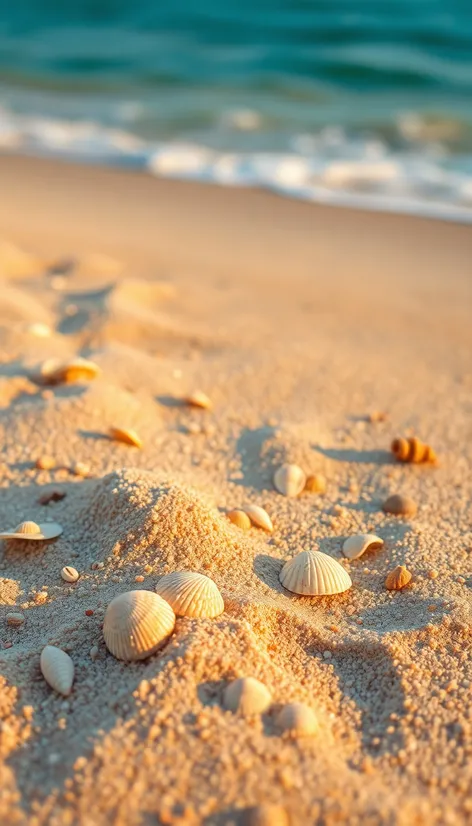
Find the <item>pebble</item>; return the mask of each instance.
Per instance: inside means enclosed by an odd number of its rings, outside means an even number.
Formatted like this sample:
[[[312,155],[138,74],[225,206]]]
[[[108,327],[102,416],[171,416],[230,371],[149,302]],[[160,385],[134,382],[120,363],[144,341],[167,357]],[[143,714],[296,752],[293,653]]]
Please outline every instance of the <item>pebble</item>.
[[[19,627],[23,625],[25,621],[24,615],[20,613],[15,613],[13,612],[6,615],[7,624],[14,627]]]

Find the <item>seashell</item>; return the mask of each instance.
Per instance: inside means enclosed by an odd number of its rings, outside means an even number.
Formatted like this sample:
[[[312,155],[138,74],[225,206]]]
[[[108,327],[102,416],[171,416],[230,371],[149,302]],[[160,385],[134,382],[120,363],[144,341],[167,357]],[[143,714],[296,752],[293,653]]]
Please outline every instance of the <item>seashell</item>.
[[[71,471],[74,475],[84,478],[90,476],[90,467],[88,464],[78,461],[72,466]]]
[[[36,460],[35,465],[37,469],[48,470],[55,468],[56,462],[54,458],[46,455],[45,456],[41,456]]]
[[[235,525],[242,530],[245,531],[249,530],[251,526],[251,521],[248,516],[244,511],[235,509],[227,513],[227,518]]]
[[[55,646],[48,645],[41,651],[40,664],[41,671],[46,682],[57,692],[65,696],[70,694],[74,677],[74,665],[72,660],[67,653]]]
[[[62,363],[55,359],[49,359],[42,365],[39,378],[45,384],[53,385],[95,379],[101,371],[99,367],[94,362],[78,357],[66,362]]]
[[[61,576],[63,580],[69,583],[75,583],[79,578],[79,573],[74,567],[70,566],[64,566],[61,571]]]
[[[284,807],[274,804],[264,804],[266,803],[246,809],[243,813],[242,826],[290,826],[290,821],[288,813]]]
[[[141,439],[135,431],[131,429],[116,427],[110,427],[110,435],[112,439],[122,442],[135,447],[142,448],[143,444]]]
[[[292,702],[283,707],[277,716],[276,721],[277,726],[291,737],[308,736],[313,735],[317,732],[319,727],[317,718],[313,709],[303,703],[296,702]]]
[[[417,511],[417,505],[411,498],[398,494],[393,494],[383,503],[382,508],[385,513],[401,516],[414,516]]]
[[[12,531],[0,532],[0,539],[6,539],[37,540],[47,540],[55,538],[61,534],[63,530],[59,524],[53,522],[47,523],[37,524],[31,521],[26,521],[21,523]]]
[[[133,661],[145,659],[151,655],[166,643],[175,626],[175,615],[171,607],[161,596],[149,591],[136,590],[123,593],[114,598],[106,610],[103,626],[103,633],[106,645],[111,654],[120,660]]]
[[[6,620],[8,625],[14,627],[19,627],[23,625],[25,621],[25,618],[23,614],[14,612],[6,614]]]
[[[360,534],[349,537],[343,544],[343,552],[344,556],[351,560],[356,559],[363,555],[368,550],[376,549],[383,546],[384,542],[380,537],[370,534]]]
[[[435,463],[437,458],[434,450],[429,445],[422,443],[417,437],[410,437],[408,438],[398,438],[394,439],[391,445],[391,449],[397,460],[407,463]]]
[[[400,565],[390,572],[388,574],[385,581],[385,587],[389,590],[400,590],[406,586],[412,579],[412,573],[404,566]]]
[[[352,584],[351,578],[345,569],[333,558],[319,551],[303,551],[284,564],[279,576],[279,580],[284,587],[296,594],[313,596],[330,595],[341,593],[349,589]]]
[[[320,474],[312,474],[307,477],[305,485],[305,490],[309,492],[322,494],[326,492],[327,483],[324,475]]]
[[[202,574],[194,572],[173,572],[164,576],[157,584],[156,593],[168,602],[176,615],[183,616],[205,618],[213,618],[224,612],[224,601],[215,583],[208,577]]]
[[[227,710],[234,712],[239,712],[245,716],[257,714],[261,714],[267,710],[272,702],[272,697],[265,685],[258,680],[252,677],[244,677],[233,681],[225,688],[223,699],[223,707]]]
[[[40,322],[36,322],[28,325],[27,332],[37,337],[44,338],[51,336],[52,332],[51,328],[46,324]]]
[[[262,507],[255,505],[250,505],[245,508],[245,512],[251,521],[252,524],[269,532],[273,532],[273,524],[268,514]]]
[[[302,492],[305,487],[306,480],[306,476],[304,472],[298,465],[287,463],[278,468],[274,475],[274,485],[277,491],[283,495],[292,498],[297,496]]]
[[[204,392],[197,390],[187,396],[185,400],[186,404],[203,409],[212,409],[212,403],[208,396]]]

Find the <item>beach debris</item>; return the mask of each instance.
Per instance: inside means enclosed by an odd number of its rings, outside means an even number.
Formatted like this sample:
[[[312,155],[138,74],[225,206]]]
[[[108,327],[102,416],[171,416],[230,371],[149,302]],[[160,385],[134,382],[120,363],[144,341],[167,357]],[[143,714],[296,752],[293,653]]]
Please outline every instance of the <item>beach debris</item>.
[[[325,494],[327,486],[327,482],[326,477],[322,474],[310,474],[306,479],[305,486],[305,490],[312,493]]]
[[[242,816],[242,826],[290,826],[290,821],[289,816],[285,808],[279,805],[273,804],[265,804],[265,803],[245,809]]]
[[[50,470],[56,467],[56,462],[54,458],[50,456],[45,455],[38,457],[35,463],[35,468],[43,470]]]
[[[283,495],[287,497],[293,498],[297,496],[304,490],[306,481],[306,476],[303,470],[297,464],[286,463],[279,467],[275,472],[273,480],[276,490]]]
[[[401,494],[393,494],[386,499],[382,506],[383,511],[386,513],[399,516],[414,516],[417,512],[417,504],[410,498]]]
[[[359,535],[354,535],[345,540],[343,547],[343,553],[345,557],[351,560],[359,558],[368,550],[373,550],[382,547],[384,543],[380,537],[372,534],[357,534]]]
[[[62,533],[63,529],[59,524],[52,522],[38,524],[32,521],[24,521],[17,526],[14,530],[10,531],[0,532],[0,539],[14,539],[39,541],[52,539],[57,537]]]
[[[276,718],[276,724],[283,732],[294,738],[313,735],[317,732],[319,727],[317,718],[315,713],[311,707],[303,703],[297,702],[293,702],[283,706]]]
[[[209,397],[202,391],[196,390],[184,399],[185,403],[191,406],[196,407],[203,409],[212,409],[212,403]]]
[[[83,462],[78,461],[71,467],[71,471],[74,475],[85,478],[90,475],[90,466]]]
[[[65,696],[70,695],[74,677],[74,665],[72,660],[68,654],[56,646],[46,645],[41,653],[40,660],[40,667],[44,678],[51,688]]]
[[[284,564],[279,576],[279,580],[285,589],[300,595],[317,596],[339,594],[349,589],[352,585],[351,577],[337,560],[319,551],[303,551]]]
[[[406,586],[412,580],[412,574],[405,566],[401,565],[388,573],[385,582],[385,587],[389,590],[400,590]]]
[[[18,612],[13,612],[6,615],[6,620],[8,625],[14,627],[20,627],[24,624],[25,620],[24,615]]]
[[[224,612],[224,601],[216,584],[208,577],[200,573],[183,571],[166,574],[157,584],[156,593],[168,602],[177,616],[182,616],[204,618],[214,618]]]
[[[103,625],[103,634],[106,645],[111,654],[118,659],[126,661],[135,661],[144,659],[150,656],[165,644],[171,635],[175,625],[175,615],[170,605],[160,596],[150,591],[136,590],[123,593],[114,598],[106,609]]]
[[[138,448],[142,448],[143,443],[138,435],[135,430],[126,428],[116,427],[111,427],[109,432],[112,439]]]
[[[234,509],[236,510],[232,510],[226,514],[228,519],[235,525],[242,530],[245,531],[249,530],[251,526],[251,521],[248,515],[242,510]]]
[[[398,438],[394,439],[391,445],[392,454],[400,461],[406,463],[435,463],[437,459],[435,451],[428,445],[422,442],[417,437],[410,437],[408,438]]]
[[[61,577],[65,582],[72,583],[76,582],[79,578],[79,573],[74,567],[70,566],[64,566],[61,571]]]
[[[268,709],[272,702],[272,697],[269,691],[264,684],[255,678],[251,677],[244,677],[232,681],[225,689],[223,696],[223,707],[227,710],[234,712],[238,712],[246,716],[264,713]]]
[[[36,322],[28,325],[27,332],[37,337],[42,338],[46,338],[51,336],[52,332],[51,328],[46,324],[40,322]]]
[[[45,493],[40,496],[37,501],[39,504],[44,506],[49,504],[52,502],[56,502],[60,501],[66,497],[66,492],[59,490],[55,489]]]
[[[246,514],[252,522],[252,524],[269,532],[273,532],[273,524],[271,519],[265,509],[256,505],[250,505],[244,508]]]
[[[41,380],[41,384],[54,385],[65,383],[71,383],[83,381],[89,381],[95,379],[101,371],[98,365],[93,362],[81,357],[77,357],[65,362],[61,362],[56,359],[50,359],[44,362],[40,370],[40,374],[34,378]]]

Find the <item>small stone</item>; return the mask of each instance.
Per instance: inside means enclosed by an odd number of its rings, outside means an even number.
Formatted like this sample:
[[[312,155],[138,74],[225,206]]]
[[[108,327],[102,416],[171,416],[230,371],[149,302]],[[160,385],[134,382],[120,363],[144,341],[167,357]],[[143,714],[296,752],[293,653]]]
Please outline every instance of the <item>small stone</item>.
[[[86,609],[85,611],[85,615],[89,617],[92,616],[93,616],[94,612],[92,609]]]
[[[400,516],[414,516],[417,512],[417,504],[410,498],[401,494],[393,494],[383,503],[382,508],[385,513]]]

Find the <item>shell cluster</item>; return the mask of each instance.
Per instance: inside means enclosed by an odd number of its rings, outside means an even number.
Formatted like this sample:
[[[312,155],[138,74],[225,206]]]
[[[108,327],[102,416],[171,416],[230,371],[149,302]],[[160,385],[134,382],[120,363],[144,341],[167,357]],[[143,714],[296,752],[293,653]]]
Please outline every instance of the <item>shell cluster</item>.
[[[121,594],[114,598],[107,608],[103,624],[103,634],[107,648],[117,659],[128,661],[135,661],[147,658],[165,644],[173,631],[175,624],[175,615],[170,605],[159,595],[149,591],[137,590]]]
[[[159,582],[156,589],[157,594],[165,600],[171,607],[176,615],[198,618],[213,618],[220,615],[224,610],[224,602],[220,592],[215,583],[208,577],[202,574],[194,572],[173,572],[164,576]]]
[[[244,677],[232,681],[225,689],[223,697],[223,705],[225,709],[234,712],[238,712],[245,716],[260,714],[264,713],[270,706],[272,702],[272,697],[265,685],[255,678],[251,677]]]
[[[406,438],[398,438],[394,439],[391,445],[391,450],[397,460],[407,463],[435,463],[437,459],[435,451],[429,446],[416,437],[410,437]]]
[[[319,596],[339,594],[349,589],[352,584],[351,578],[347,572],[337,560],[319,551],[303,551],[287,562],[282,569],[279,576],[280,581],[284,588],[299,595],[312,596]]]

